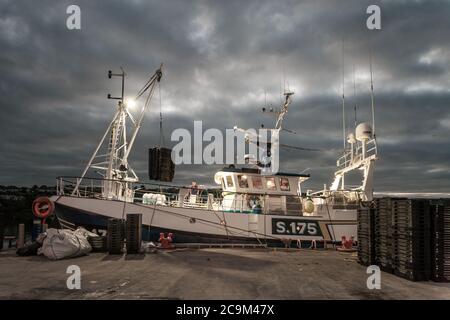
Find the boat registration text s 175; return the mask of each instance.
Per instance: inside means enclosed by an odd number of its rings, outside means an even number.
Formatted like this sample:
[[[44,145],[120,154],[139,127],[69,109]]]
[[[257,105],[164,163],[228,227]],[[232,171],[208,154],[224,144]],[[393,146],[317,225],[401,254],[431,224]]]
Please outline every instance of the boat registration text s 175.
[[[309,220],[290,219],[276,218],[272,218],[272,234],[285,235],[293,235],[316,236],[322,236],[322,233],[317,221]]]

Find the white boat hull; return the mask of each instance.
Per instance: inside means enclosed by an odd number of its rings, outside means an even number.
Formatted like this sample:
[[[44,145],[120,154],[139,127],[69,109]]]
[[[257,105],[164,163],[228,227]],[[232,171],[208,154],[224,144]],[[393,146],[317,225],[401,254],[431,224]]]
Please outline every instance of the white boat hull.
[[[69,227],[84,226],[90,228],[105,229],[108,218],[126,218],[126,214],[131,213],[142,214],[143,232],[143,239],[156,241],[160,232],[173,232],[175,242],[255,242],[279,245],[283,245],[286,240],[309,243],[313,240],[327,242],[340,241],[342,236],[349,237],[354,236],[356,241],[357,231],[356,210],[346,210],[337,215],[335,211],[329,216],[297,216],[225,212],[201,209],[152,205],[145,205],[138,203],[129,203],[120,201],[66,196],[55,196],[51,198],[56,203],[56,214],[63,227]]]

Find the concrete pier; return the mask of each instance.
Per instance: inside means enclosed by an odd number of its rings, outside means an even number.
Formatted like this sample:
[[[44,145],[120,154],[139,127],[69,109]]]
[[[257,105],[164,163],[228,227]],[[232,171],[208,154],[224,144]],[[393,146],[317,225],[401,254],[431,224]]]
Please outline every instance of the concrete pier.
[[[450,284],[427,282],[413,282],[382,272],[380,290],[368,290],[366,283],[367,279],[366,268],[356,263],[356,254],[339,252],[331,250],[278,250],[258,248],[254,249],[222,248],[194,249],[185,248],[138,255],[119,256],[100,253],[93,253],[83,257],[52,262],[43,256],[17,257],[12,250],[0,252],[0,299],[450,299]],[[66,283],[67,279],[70,275],[65,272],[70,265],[80,266],[81,272],[81,290],[68,290]]]

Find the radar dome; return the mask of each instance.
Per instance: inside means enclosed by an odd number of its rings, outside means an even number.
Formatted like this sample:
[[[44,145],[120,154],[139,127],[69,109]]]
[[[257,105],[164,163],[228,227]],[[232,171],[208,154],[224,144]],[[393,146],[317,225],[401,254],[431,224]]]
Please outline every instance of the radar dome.
[[[355,131],[356,133],[356,139],[359,141],[366,141],[371,139],[372,137],[372,127],[367,123],[362,123],[357,126]]]
[[[356,142],[356,141],[354,133],[349,133],[347,137],[347,142],[351,144],[357,143]]]

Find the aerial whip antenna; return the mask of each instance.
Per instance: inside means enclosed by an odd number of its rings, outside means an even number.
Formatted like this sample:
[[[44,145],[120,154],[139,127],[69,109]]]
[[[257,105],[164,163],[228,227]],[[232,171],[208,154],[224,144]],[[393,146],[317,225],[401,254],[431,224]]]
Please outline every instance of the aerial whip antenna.
[[[265,90],[265,108],[267,108],[267,90]]]
[[[374,102],[374,97],[373,78],[372,58],[372,52],[370,40],[370,35],[369,38],[369,57],[370,71],[371,91],[371,101],[372,121],[372,125],[373,135],[375,138],[375,121]]]
[[[354,96],[354,104],[355,102],[354,109],[354,123],[356,129],[357,123],[357,100],[356,87],[355,70],[355,66],[353,63],[353,78]]]
[[[344,152],[345,154],[346,142],[346,133],[345,114],[345,86],[344,82],[345,80],[344,76],[345,70],[344,51],[344,40],[342,40],[342,105],[343,125],[343,142]]]

